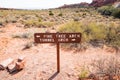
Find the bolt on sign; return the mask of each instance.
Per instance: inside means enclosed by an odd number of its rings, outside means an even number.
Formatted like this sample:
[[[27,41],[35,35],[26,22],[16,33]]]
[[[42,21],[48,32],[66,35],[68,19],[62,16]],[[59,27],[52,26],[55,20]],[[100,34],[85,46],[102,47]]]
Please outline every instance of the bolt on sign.
[[[35,33],[34,35],[34,39],[35,43],[56,43],[57,45],[57,72],[60,72],[60,56],[59,43],[80,43],[81,39],[81,33]]]

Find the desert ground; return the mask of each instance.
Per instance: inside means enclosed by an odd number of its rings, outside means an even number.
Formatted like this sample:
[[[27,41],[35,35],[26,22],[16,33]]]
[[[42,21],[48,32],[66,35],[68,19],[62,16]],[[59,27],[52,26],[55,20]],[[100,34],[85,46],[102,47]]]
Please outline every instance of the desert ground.
[[[60,67],[61,71],[56,76],[52,76],[56,73],[57,69],[56,64],[56,45],[54,44],[40,44],[34,45],[33,42],[34,42],[32,38],[31,39],[27,39],[11,38],[11,35],[26,32],[31,29],[24,29],[20,27],[16,27],[16,24],[11,24],[13,23],[6,25],[6,27],[4,28],[0,28],[0,30],[4,31],[4,32],[0,34],[0,44],[1,52],[0,57],[0,61],[4,60],[8,58],[12,58],[15,59],[19,57],[24,55],[26,60],[26,64],[24,69],[21,71],[15,74],[9,74],[6,70],[2,71],[0,71],[0,79],[3,80],[46,80],[50,79],[55,80],[78,80],[80,74],[80,70],[85,66],[90,65],[91,61],[101,57],[108,57],[117,55],[114,53],[116,52],[111,53],[104,50],[100,48],[90,48],[85,51],[79,52],[75,52],[72,50],[69,51],[62,48],[60,48]],[[25,49],[26,45],[29,45],[27,44],[31,45],[30,47]],[[35,29],[34,27],[32,30]]]
[[[93,26],[95,21],[95,26],[99,27],[96,24],[100,24],[100,26],[106,25],[108,27],[112,25],[117,29],[120,25],[120,21],[119,19],[115,19],[111,17],[106,17],[101,15],[95,11],[93,11],[85,9],[79,9],[81,10],[74,9],[68,10],[70,9],[65,9],[64,11],[60,10],[60,12],[64,12],[62,14],[58,16],[58,14],[59,10],[53,10],[54,15],[51,16],[50,11],[44,11],[44,10],[40,12],[34,11],[27,12],[26,10],[25,12],[19,11],[10,11],[8,14],[8,11],[1,11],[2,15],[1,17],[0,32],[0,62],[1,62],[9,58],[17,59],[20,56],[25,56],[25,67],[20,71],[14,74],[10,74],[5,70],[1,70],[0,73],[0,80],[78,80],[82,77],[83,78],[88,76],[91,74],[95,74],[96,77],[102,77],[98,80],[105,80],[106,76],[105,77],[104,73],[110,74],[109,73],[113,74],[117,74],[115,80],[119,80],[120,78],[118,78],[120,73],[119,72],[120,68],[119,55],[120,54],[119,47],[116,48],[112,47],[103,46],[97,47],[90,45],[89,47],[82,44],[83,46],[88,47],[77,51],[75,47],[70,48],[66,49],[61,43],[60,50],[60,73],[57,73],[56,52],[56,44],[35,44],[34,41],[34,33],[54,32],[57,32],[58,28],[68,22],[74,20],[74,21],[83,23],[83,25],[81,23],[80,26],[86,25],[93,22],[94,23],[89,26]],[[96,80],[98,79],[88,79],[91,80]],[[97,38],[101,38],[101,35],[100,37]]]

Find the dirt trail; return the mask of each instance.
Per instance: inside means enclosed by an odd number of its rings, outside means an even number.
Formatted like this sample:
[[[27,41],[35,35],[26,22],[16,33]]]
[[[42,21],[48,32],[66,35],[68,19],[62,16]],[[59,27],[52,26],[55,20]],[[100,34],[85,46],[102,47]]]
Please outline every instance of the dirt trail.
[[[0,71],[0,80],[49,80],[47,79],[52,80],[78,80],[78,76],[80,73],[80,68],[85,64],[89,64],[90,60],[95,58],[101,54],[106,54],[104,51],[98,48],[99,49],[94,49],[92,48],[83,53],[84,52],[75,53],[72,51],[66,51],[60,50],[60,69],[61,69],[60,73],[55,76],[54,76],[57,70],[56,69],[56,45],[46,44],[40,44],[36,46],[34,45],[31,46],[31,48],[25,50],[21,50],[25,47],[25,43],[26,44],[32,40],[20,38],[13,38],[12,39],[11,34],[15,33],[14,34],[19,31],[25,32],[26,31],[22,28],[19,28],[14,25],[8,25],[9,29],[8,31],[8,28],[1,28],[1,30],[4,30],[4,33],[0,33],[0,40],[1,38],[4,39],[1,37],[8,38],[7,43],[8,44],[2,44],[4,43],[0,42],[0,46],[6,46],[2,48],[4,48],[4,50],[2,50],[0,54],[0,62],[5,59],[11,57],[16,59],[18,56],[25,55],[26,57],[26,65],[25,69],[24,69],[18,73],[14,74],[15,75],[11,75],[6,71]],[[9,36],[6,36],[7,35]]]

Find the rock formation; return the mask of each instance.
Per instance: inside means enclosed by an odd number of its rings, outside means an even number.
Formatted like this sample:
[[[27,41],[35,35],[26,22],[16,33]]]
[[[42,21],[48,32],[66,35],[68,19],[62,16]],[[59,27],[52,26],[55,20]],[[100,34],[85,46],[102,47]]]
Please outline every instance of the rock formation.
[[[95,7],[99,7],[110,4],[114,4],[117,0],[93,0],[91,4],[89,5]]]
[[[88,7],[90,5],[88,3],[84,2],[80,3],[67,5],[68,4],[66,4],[58,8],[77,8],[84,7]]]

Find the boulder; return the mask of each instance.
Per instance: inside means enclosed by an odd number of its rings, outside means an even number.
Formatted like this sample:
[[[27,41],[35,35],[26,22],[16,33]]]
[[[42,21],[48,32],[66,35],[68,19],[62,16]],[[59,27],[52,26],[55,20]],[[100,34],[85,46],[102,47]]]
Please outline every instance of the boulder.
[[[2,70],[6,69],[8,65],[12,63],[14,60],[11,58],[9,58],[5,60],[0,63],[0,70]]]

